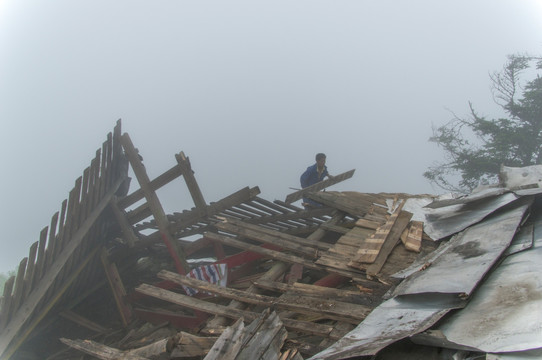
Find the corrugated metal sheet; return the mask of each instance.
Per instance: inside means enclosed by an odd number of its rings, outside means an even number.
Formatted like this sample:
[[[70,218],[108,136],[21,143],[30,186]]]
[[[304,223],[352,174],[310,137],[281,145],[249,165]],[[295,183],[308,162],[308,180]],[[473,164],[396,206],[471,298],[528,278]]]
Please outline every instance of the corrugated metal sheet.
[[[445,341],[455,345],[447,345],[454,348],[475,349],[484,352],[498,353],[502,352],[521,351],[538,348],[542,348],[542,277],[542,261],[542,218],[540,214],[535,224],[535,240],[533,249],[524,251],[508,256],[477,290],[468,305],[462,310],[454,314],[436,329],[440,341]],[[427,337],[432,334],[425,334],[419,338]]]

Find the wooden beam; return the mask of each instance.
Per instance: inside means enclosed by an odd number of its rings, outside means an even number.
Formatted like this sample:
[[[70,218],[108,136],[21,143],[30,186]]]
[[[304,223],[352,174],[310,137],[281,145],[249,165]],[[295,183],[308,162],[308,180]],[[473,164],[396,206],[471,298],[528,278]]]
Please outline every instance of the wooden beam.
[[[131,320],[132,311],[131,310],[131,306],[125,302],[126,292],[116,266],[115,264],[109,261],[107,251],[104,249],[102,249],[100,256],[101,261],[111,290],[123,325],[125,327],[127,327]]]
[[[392,228],[388,236],[377,257],[373,263],[367,267],[366,271],[368,276],[374,276],[378,274],[384,265],[388,257],[392,251],[395,246],[399,243],[401,234],[408,224],[413,215],[412,213],[405,211],[400,211],[399,215]]]
[[[338,274],[344,276],[349,277],[358,282],[365,283],[369,280],[365,279],[365,274],[355,271],[349,271],[318,265],[311,261],[303,258],[273,250],[264,248],[260,246],[250,244],[234,239],[230,237],[210,232],[206,232],[204,236],[213,240],[216,240],[228,245],[241,249],[262,254],[267,257],[273,258],[273,259],[290,263],[298,263],[309,268]]]
[[[181,153],[174,155],[182,171],[183,177],[193,200],[196,208],[198,212],[202,215],[204,215],[206,211],[206,203],[204,199],[203,195],[196,180],[190,164],[189,158],[185,156],[183,152],[179,152]]]
[[[169,231],[169,223],[158,197],[150,185],[150,180],[134,146],[128,134],[124,133],[121,137],[121,141],[127,157],[130,163],[142,190],[156,222],[158,226],[161,237],[174,261],[177,271],[182,274],[186,274],[190,268],[180,247],[176,244],[175,240],[171,235]]]
[[[58,293],[41,312],[40,316],[34,317],[33,325],[26,327],[24,334],[18,334],[25,322],[29,319],[37,305],[44,297],[56,278],[64,268],[65,264],[77,249],[89,231],[108,204],[120,185],[125,179],[121,178],[110,189],[73,235],[56,259],[33,290],[25,302],[25,306],[15,313],[8,325],[5,327],[0,335],[0,357],[4,356],[7,360],[18,347],[24,341],[31,331],[56,302],[62,293],[67,289],[66,284],[71,284],[75,277],[79,272],[75,271],[70,274],[70,278],[64,284],[63,291]],[[10,346],[16,336],[17,342]],[[80,265],[86,265],[85,261]],[[83,268],[79,267],[79,271]],[[10,345],[9,352],[7,351]]]
[[[231,308],[226,306],[211,303],[188,296],[176,293],[155,287],[151,285],[143,284],[134,289],[138,292],[179,305],[193,309],[203,311],[212,314],[224,316],[236,320],[243,317],[247,321],[253,321],[260,315],[253,312]],[[282,319],[285,326],[291,330],[298,331],[303,333],[327,337],[333,328],[332,326],[309,322],[287,319]]]
[[[304,197],[307,193],[312,192],[316,192],[343,181],[352,177],[356,169],[351,170],[346,172],[327,179],[319,182],[303,189],[290,194],[286,197],[285,202],[289,204],[294,202]]]

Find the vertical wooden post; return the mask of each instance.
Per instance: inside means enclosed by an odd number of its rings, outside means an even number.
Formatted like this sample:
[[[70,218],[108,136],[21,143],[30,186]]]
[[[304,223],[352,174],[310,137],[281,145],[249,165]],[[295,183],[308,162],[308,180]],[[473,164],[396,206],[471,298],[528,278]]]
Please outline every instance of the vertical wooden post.
[[[183,152],[179,152],[181,153],[175,155],[177,161],[181,169],[183,176],[196,208],[201,215],[205,215],[206,211],[206,203],[204,199],[203,195],[197,183],[193,172],[190,163],[189,158],[185,156]]]
[[[157,224],[163,241],[167,248],[175,263],[176,268],[179,273],[184,275],[188,272],[189,266],[182,251],[170,234],[169,229],[169,222],[157,196],[150,185],[150,180],[133,144],[128,134],[124,133],[121,138],[121,142],[126,154],[138,181]]]
[[[126,292],[116,266],[115,264],[109,261],[107,251],[103,248],[100,256],[102,264],[116,303],[123,324],[126,328],[131,320],[131,307],[125,303]]]

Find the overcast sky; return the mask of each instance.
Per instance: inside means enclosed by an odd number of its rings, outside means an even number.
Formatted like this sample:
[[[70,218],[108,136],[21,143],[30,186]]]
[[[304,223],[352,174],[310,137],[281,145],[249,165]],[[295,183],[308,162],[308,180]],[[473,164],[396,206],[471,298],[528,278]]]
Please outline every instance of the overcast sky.
[[[146,1],[0,0],[0,160],[1,166],[0,273],[14,269],[65,198],[119,118],[142,156],[151,179],[175,165],[174,155],[182,150],[189,157],[206,201],[216,201],[246,186],[260,186],[262,198],[283,200],[292,187],[299,187],[299,174],[313,162],[316,152],[325,152],[331,175],[356,168],[355,177],[329,189],[374,192],[442,193],[423,178],[422,173],[443,155],[435,145],[428,142],[433,125],[441,125],[451,118],[450,110],[462,116],[468,112],[468,101],[472,101],[482,114],[495,117],[500,114],[491,97],[489,73],[501,69],[509,53],[542,54],[542,0],[376,1],[276,1]],[[192,207],[184,182],[180,181],[163,201],[168,213]]]

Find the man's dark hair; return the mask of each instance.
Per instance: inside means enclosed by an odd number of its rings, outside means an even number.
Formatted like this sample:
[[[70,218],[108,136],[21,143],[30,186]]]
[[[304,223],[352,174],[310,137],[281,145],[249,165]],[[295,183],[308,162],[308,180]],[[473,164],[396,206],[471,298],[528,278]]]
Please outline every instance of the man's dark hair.
[[[316,160],[317,161],[321,159],[326,158],[326,155],[323,153],[318,153],[315,158]]]

